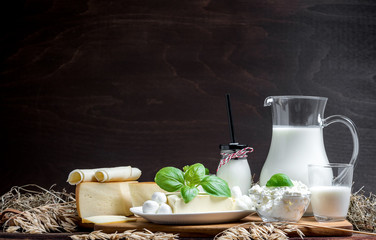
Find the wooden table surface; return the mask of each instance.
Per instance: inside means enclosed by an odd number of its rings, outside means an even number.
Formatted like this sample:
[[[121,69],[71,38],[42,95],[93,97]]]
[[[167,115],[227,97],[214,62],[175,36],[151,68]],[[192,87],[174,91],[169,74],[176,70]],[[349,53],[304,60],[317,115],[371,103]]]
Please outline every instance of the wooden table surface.
[[[70,239],[69,236],[73,234],[63,233],[59,233],[37,234],[33,234],[11,233],[0,233],[0,240],[18,239],[23,240],[34,239],[32,240],[45,239]],[[353,236],[349,237],[306,237],[303,239],[311,240],[332,239],[332,240],[345,239],[349,240],[356,239],[360,240],[367,239],[376,239],[376,236],[372,236],[360,234],[354,234]],[[206,240],[207,239],[213,239],[211,238],[178,238],[183,240],[198,239]],[[298,237],[293,237],[289,239],[295,240],[302,239]],[[86,233],[84,232],[79,232],[82,233]],[[78,234],[80,233],[76,233],[74,234]]]

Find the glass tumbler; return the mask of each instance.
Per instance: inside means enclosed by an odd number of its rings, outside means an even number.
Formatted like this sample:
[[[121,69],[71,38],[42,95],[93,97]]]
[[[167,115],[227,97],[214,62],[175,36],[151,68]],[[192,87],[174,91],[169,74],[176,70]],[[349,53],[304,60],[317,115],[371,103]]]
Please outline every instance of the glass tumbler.
[[[347,214],[350,202],[351,190],[353,175],[353,164],[333,163],[322,165],[316,165],[312,164],[308,165],[308,173],[309,185],[311,193],[311,203],[314,217],[318,222],[337,221],[341,221],[346,219]]]

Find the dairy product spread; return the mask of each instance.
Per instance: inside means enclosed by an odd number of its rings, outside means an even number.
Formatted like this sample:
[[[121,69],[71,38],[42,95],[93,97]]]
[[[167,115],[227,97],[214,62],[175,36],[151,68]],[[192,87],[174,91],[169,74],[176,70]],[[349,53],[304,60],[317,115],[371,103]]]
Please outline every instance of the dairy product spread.
[[[152,199],[145,201],[142,208],[144,213],[164,214],[177,213],[188,213],[211,212],[225,211],[240,210],[253,210],[254,208],[253,203],[249,196],[243,195],[239,187],[236,186],[231,189],[232,197],[220,197],[212,196],[206,193],[201,193],[188,203],[185,203],[179,193],[166,193],[156,192],[152,195]]]
[[[307,186],[301,182],[292,180],[294,186],[288,187],[268,187],[264,186],[254,185],[249,191],[250,196],[256,206],[257,211],[262,219],[265,221],[298,221],[301,217],[305,211],[309,203],[310,199],[310,192]]]

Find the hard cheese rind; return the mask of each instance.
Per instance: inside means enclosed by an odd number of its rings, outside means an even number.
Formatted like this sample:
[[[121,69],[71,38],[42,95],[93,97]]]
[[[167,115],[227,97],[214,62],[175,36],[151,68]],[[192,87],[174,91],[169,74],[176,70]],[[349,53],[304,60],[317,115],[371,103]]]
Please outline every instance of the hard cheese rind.
[[[81,218],[85,218],[93,216],[104,215],[118,215],[129,216],[134,214],[129,210],[132,206],[131,196],[130,195],[129,184],[133,183],[137,183],[137,181],[130,181],[128,182],[112,182],[108,183],[88,182],[83,182],[77,185],[76,190],[76,195],[77,209],[78,213]]]

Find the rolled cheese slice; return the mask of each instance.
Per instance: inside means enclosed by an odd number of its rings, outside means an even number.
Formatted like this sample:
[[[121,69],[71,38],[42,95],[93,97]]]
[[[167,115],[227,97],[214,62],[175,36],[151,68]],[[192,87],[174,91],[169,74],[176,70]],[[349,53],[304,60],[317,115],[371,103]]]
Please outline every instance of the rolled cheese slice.
[[[112,182],[129,181],[136,180],[141,176],[141,172],[140,169],[136,168],[132,168],[131,166],[123,166],[125,167],[104,168],[100,169],[95,172],[95,178],[96,178],[98,182]]]
[[[120,167],[105,168],[87,169],[76,169],[70,172],[68,177],[67,182],[72,185],[76,185],[82,182],[111,182],[130,181],[137,180],[141,175],[141,171],[137,168],[133,168],[130,166]]]
[[[72,185],[76,185],[82,182],[91,182],[96,181],[95,174],[96,171],[100,169],[76,169],[70,172],[68,177],[67,182]]]

